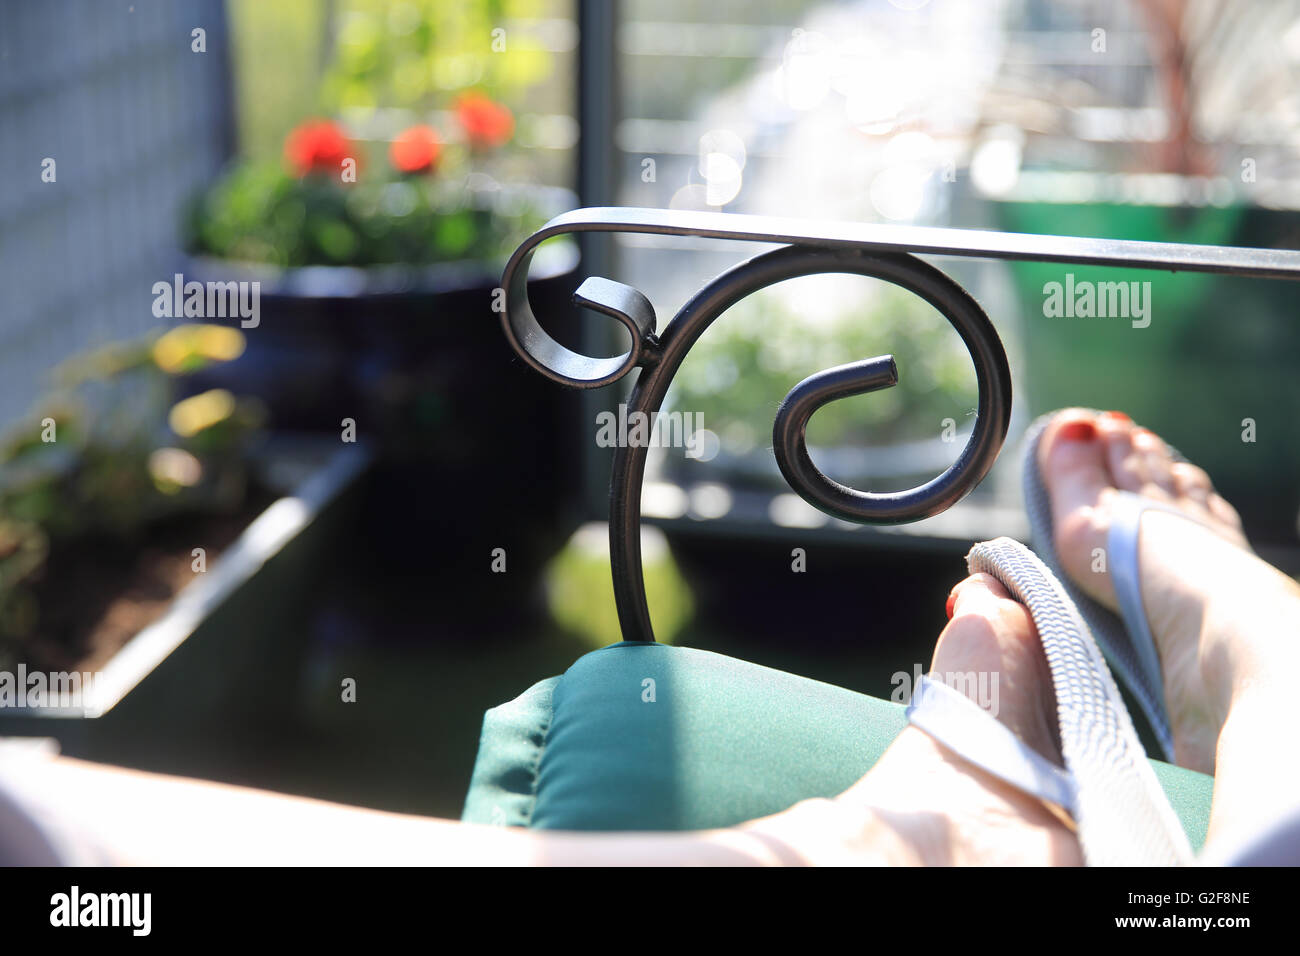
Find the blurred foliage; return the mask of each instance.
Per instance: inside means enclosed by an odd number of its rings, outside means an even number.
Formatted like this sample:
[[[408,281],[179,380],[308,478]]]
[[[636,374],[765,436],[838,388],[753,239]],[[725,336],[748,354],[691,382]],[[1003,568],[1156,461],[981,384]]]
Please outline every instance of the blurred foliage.
[[[285,132],[304,115],[319,108],[319,74],[328,38],[326,27],[328,4],[322,0],[228,0],[227,6],[231,32],[232,69],[238,106],[237,113],[239,147],[244,156],[256,159],[278,157]]]
[[[347,116],[363,114],[382,108],[427,111],[438,107],[450,93],[475,86],[509,102],[513,95],[547,78],[553,67],[549,52],[526,35],[515,35],[505,27],[509,20],[542,17],[550,7],[539,0],[479,0],[475,2],[348,0],[338,5],[334,52],[321,86],[322,108]]]
[[[435,108],[457,89],[480,87],[509,103],[528,88],[548,78],[554,67],[550,53],[529,35],[511,30],[505,38],[508,57],[492,52],[493,29],[512,20],[568,15],[568,7],[550,0],[479,0],[403,2],[356,0],[328,3],[321,0],[233,0],[229,3],[238,94],[241,151],[252,160],[277,157],[285,133],[306,114],[320,112],[362,118],[377,109],[397,109],[418,112]]]
[[[36,590],[52,550],[101,538],[136,539],[154,522],[183,513],[231,510],[242,503],[248,486],[244,452],[260,421],[260,411],[254,403],[218,400],[222,414],[209,414],[200,427],[178,436],[168,425],[174,376],[239,356],[244,342],[239,330],[207,325],[184,325],[149,340],[108,346],[71,360],[59,370],[60,389],[31,420],[0,441],[0,658],[37,633],[41,619]]]
[[[503,197],[491,175],[510,177],[505,146],[515,124],[507,105],[554,71],[553,56],[527,31],[509,29],[511,21],[545,17],[554,5],[543,0],[482,0],[463,3],[344,0],[335,4],[238,2],[233,6],[246,157],[192,204],[184,226],[189,249],[195,253],[278,266],[420,264],[501,258],[548,217],[517,193]],[[419,130],[432,136],[432,158],[426,167],[413,170],[392,148],[392,142]],[[334,134],[329,153],[303,156],[302,141],[322,132]],[[339,166],[343,157],[357,160],[355,181],[344,181]],[[289,123],[298,123],[284,143],[284,156],[270,159]],[[342,120],[301,122],[306,112],[318,112]]]
[[[877,447],[892,443],[939,438],[944,418],[954,419],[958,431],[969,426],[977,400],[972,363],[957,333],[940,313],[916,296],[894,285],[874,282],[857,306],[811,320],[798,311],[789,297],[767,290],[741,301],[699,341],[677,375],[670,401],[672,408],[701,414],[704,426],[719,434],[723,450],[743,454],[756,447],[770,447],[771,414],[790,388],[811,374],[837,365],[886,354],[895,355],[900,381],[893,387],[829,404],[814,413],[807,430],[809,445]]]
[[[188,248],[195,252],[236,260],[266,263],[283,267],[318,265],[428,264],[447,261],[493,259],[507,255],[522,238],[541,226],[548,217],[527,194],[497,188],[489,179],[479,183],[418,177],[363,178],[359,183],[346,185],[317,176],[295,177],[273,162],[237,166],[192,205],[185,224]]]

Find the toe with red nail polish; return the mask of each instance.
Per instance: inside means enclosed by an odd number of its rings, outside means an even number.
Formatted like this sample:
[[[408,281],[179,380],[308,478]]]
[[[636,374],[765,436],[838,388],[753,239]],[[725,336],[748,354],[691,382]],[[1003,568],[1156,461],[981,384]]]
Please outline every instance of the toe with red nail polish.
[[[1092,422],[1084,420],[1067,422],[1061,426],[1059,436],[1062,440],[1083,442],[1093,440],[1097,435],[1096,427]]]

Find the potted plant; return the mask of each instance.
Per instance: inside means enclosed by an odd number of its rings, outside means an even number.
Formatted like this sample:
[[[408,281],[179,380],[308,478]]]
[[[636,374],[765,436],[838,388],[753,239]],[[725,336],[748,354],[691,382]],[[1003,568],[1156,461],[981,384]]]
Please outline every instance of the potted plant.
[[[446,102],[442,129],[418,114],[386,135],[377,121],[352,128],[337,120],[309,120],[288,133],[281,162],[239,162],[194,202],[187,223],[190,258],[183,268],[202,280],[259,282],[260,313],[240,359],[193,378],[194,390],[224,387],[260,397],[273,427],[334,434],[350,426],[373,446],[377,460],[368,481],[366,555],[399,573],[438,577],[454,592],[485,586],[482,571],[498,547],[507,553],[517,600],[501,600],[501,578],[483,593],[488,616],[539,596],[539,566],[568,536],[577,507],[579,457],[568,446],[568,421],[578,408],[576,396],[553,388],[515,361],[501,337],[496,289],[503,264],[520,240],[576,201],[565,189],[503,184],[495,174],[509,171],[514,119],[509,109],[479,89],[468,89]],[[539,311],[567,314],[556,334],[574,336],[577,317],[567,300],[575,284],[576,248],[557,241],[538,254],[529,291]],[[517,480],[518,461],[533,458],[550,463],[524,483]],[[507,516],[497,505],[508,497],[515,505]]]

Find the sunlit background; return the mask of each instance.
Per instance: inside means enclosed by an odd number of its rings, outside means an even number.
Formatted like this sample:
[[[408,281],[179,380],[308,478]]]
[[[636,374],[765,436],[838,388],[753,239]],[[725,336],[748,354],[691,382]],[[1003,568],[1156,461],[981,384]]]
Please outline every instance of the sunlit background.
[[[511,355],[490,303],[505,257],[550,216],[581,205],[621,205],[1245,246],[1300,248],[1300,2],[936,0],[619,0],[67,2],[0,6],[0,525],[0,661],[111,670],[120,688],[101,730],[66,731],[69,752],[391,807],[457,815],[484,710],[618,637],[603,520],[610,454],[596,443],[597,414],[618,406],[624,385],[577,395],[542,380]],[[785,488],[771,456],[772,413],[787,390],[813,371],[879,354],[897,356],[900,385],[825,408],[808,428],[814,460],[831,476],[867,491],[908,488],[948,467],[970,432],[977,392],[962,342],[933,308],[896,287],[859,277],[819,276],[783,283],[739,303],[691,351],[667,407],[700,417],[705,454],[655,449],[644,489],[646,576],[659,637],[707,647],[888,697],[890,673],[925,655],[971,540],[1025,533],[1014,443],[1036,415],[1067,404],[1123,409],[1209,469],[1264,555],[1295,574],[1300,503],[1300,332],[1288,283],[1029,263],[941,261],[991,315],[1011,358],[1016,390],[1011,439],[993,475],[949,513],[899,529],[860,528],[823,516]],[[560,339],[596,354],[620,350],[609,329],[567,306],[582,277],[605,274],[646,292],[663,323],[710,278],[764,246],[655,236],[552,245],[534,267],[532,296]],[[1044,284],[1076,280],[1151,282],[1151,325],[1045,315]],[[183,309],[184,281],[261,283],[258,318]],[[340,674],[357,680],[357,702],[339,706]],[[790,574],[793,547],[809,551],[809,572]]]

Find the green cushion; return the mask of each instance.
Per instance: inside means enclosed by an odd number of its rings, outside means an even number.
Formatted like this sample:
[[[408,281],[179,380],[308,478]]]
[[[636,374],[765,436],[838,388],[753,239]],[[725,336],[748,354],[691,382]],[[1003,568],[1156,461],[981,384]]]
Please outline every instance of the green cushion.
[[[514,700],[486,713],[464,821],[572,830],[680,830],[726,826],[779,811],[805,798],[833,796],[848,788],[870,768],[906,724],[903,706],[706,651],[658,644],[621,643],[584,655],[562,676],[539,683]],[[1213,778],[1153,761],[1157,774],[1196,848],[1203,844]]]

